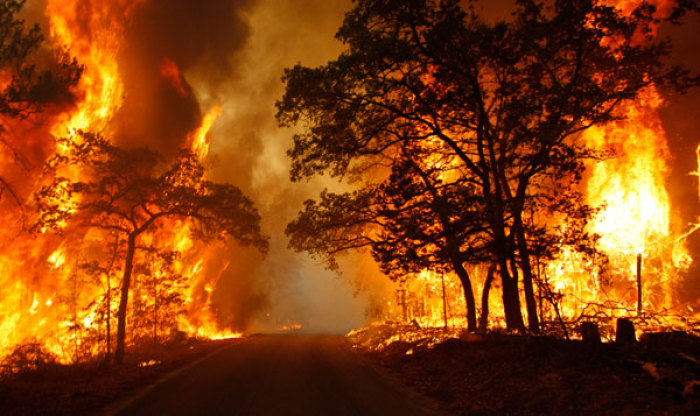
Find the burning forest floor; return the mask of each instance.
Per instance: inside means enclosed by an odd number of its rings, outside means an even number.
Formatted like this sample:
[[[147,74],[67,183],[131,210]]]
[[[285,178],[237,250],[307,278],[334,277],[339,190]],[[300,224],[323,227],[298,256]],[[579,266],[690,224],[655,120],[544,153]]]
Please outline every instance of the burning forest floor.
[[[456,332],[421,330],[409,327],[376,326],[348,334],[358,352],[391,378],[434,401],[448,414],[481,415],[695,415],[700,414],[700,338],[681,332],[644,335],[638,343],[627,345],[609,343],[586,345],[579,341],[568,341],[547,337],[535,337],[499,334],[458,336]]]
[[[0,415],[58,415],[103,414],[108,411],[109,406],[116,405],[163,378],[170,373],[238,340],[234,339],[212,341],[212,340],[190,340],[172,342],[158,346],[143,347],[126,354],[124,365],[107,367],[102,363],[93,361],[74,365],[43,364],[38,368],[6,376],[0,380]],[[34,366],[33,362],[24,362],[29,366]]]

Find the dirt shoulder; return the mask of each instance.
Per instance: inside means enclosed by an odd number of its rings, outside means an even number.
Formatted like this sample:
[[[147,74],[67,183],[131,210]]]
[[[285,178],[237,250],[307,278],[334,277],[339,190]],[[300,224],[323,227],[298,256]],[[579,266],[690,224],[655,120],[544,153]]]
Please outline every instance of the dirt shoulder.
[[[565,341],[551,338],[496,335],[458,339],[437,340],[433,337],[409,342],[398,340],[379,351],[357,346],[356,350],[368,360],[408,387],[433,400],[448,414],[493,415],[700,415],[700,340],[687,334],[677,333],[653,336],[642,342],[626,346],[611,344],[585,345],[577,341]]]
[[[125,400],[174,371],[186,366],[200,358],[239,340],[201,341],[191,340],[184,342],[145,349],[127,354],[123,365],[107,367],[96,362],[65,366],[61,365],[47,365],[38,370],[13,375],[0,381],[0,415],[69,415],[102,414],[106,406]]]

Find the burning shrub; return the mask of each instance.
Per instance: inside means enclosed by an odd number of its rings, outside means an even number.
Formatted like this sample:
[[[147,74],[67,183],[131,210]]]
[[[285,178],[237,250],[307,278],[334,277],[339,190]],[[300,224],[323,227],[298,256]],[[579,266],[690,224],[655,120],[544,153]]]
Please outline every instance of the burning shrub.
[[[15,347],[12,352],[3,358],[2,363],[2,371],[1,375],[4,377],[25,372],[38,370],[57,363],[56,356],[48,351],[42,344],[36,340],[31,340]]]

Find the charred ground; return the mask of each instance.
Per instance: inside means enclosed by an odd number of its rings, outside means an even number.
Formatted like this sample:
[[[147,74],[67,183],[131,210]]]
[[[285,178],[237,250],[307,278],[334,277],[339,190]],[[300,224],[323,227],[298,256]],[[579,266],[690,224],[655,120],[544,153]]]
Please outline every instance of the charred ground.
[[[699,414],[700,408],[700,360],[700,338],[681,332],[647,334],[637,343],[625,346],[612,343],[586,345],[579,341],[568,341],[547,337],[531,337],[497,334],[446,339],[433,345],[436,334],[408,342],[399,340],[380,350],[358,347],[362,355],[399,381],[435,401],[449,414],[490,415],[626,415],[630,414],[661,415]],[[355,335],[354,342],[365,343],[386,329],[376,329]]]

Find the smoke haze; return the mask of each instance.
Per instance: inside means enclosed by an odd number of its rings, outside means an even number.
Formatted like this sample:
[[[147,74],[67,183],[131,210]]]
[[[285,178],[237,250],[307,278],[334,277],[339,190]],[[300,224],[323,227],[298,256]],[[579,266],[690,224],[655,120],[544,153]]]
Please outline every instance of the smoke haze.
[[[147,146],[167,156],[173,156],[186,136],[201,123],[202,114],[219,105],[223,111],[211,129],[210,176],[213,180],[233,183],[254,200],[260,211],[265,232],[271,237],[269,254],[264,258],[252,249],[231,246],[220,252],[230,263],[219,280],[212,298],[222,322],[237,330],[268,331],[299,323],[309,330],[344,331],[362,324],[368,301],[367,295],[358,294],[354,283],[347,278],[357,274],[351,270],[340,278],[304,255],[290,252],[283,232],[287,223],[294,218],[304,200],[314,196],[326,185],[322,181],[294,184],[289,181],[287,150],[291,145],[292,131],[277,128],[274,103],[284,92],[280,79],[283,69],[300,61],[307,65],[321,65],[341,52],[340,45],[333,37],[351,3],[347,1],[289,0],[227,1],[150,0],[134,7],[127,28],[127,43],[120,51],[119,61],[126,88],[124,103],[116,118],[116,137],[119,144],[126,146]],[[174,63],[180,74],[162,70],[169,62]]]
[[[277,127],[274,103],[285,91],[280,79],[285,68],[300,62],[306,66],[321,65],[336,57],[343,47],[333,36],[353,3],[349,0],[210,0],[199,2],[188,0],[142,0],[135,3],[123,25],[126,37],[117,57],[124,84],[124,101],[111,127],[119,146],[147,146],[170,158],[176,154],[189,133],[199,127],[204,113],[221,105],[221,114],[211,129],[210,178],[235,184],[254,200],[262,217],[263,230],[271,237],[269,254],[264,258],[254,250],[231,245],[219,251],[216,270],[224,269],[212,295],[222,323],[246,331],[273,331],[292,324],[301,324],[309,330],[344,331],[364,323],[366,311],[382,302],[381,297],[389,292],[389,284],[367,256],[355,256],[343,263],[344,274],[339,277],[303,253],[289,251],[283,228],[295,217],[305,199],[316,197],[322,188],[337,186],[331,179],[318,178],[308,182],[290,183],[286,150],[291,147],[292,131]],[[697,93],[672,99],[662,115],[674,159],[669,183],[673,205],[686,223],[698,219],[697,179],[688,173],[696,170],[697,122],[700,117],[700,103]],[[700,27],[694,15],[692,23],[679,29],[663,29],[673,35],[677,48],[675,59],[698,71],[700,65],[695,49]],[[501,0],[479,4],[476,9],[492,19],[506,18],[514,1]],[[694,266],[688,275],[686,296],[689,301],[700,298],[700,267]],[[26,12],[46,27],[42,2],[31,2]],[[695,234],[688,243],[695,258],[700,252],[700,238]],[[90,31],[89,22],[78,22],[85,31]],[[107,8],[121,8],[126,2],[120,1]],[[82,7],[94,7],[93,2],[82,0]]]

